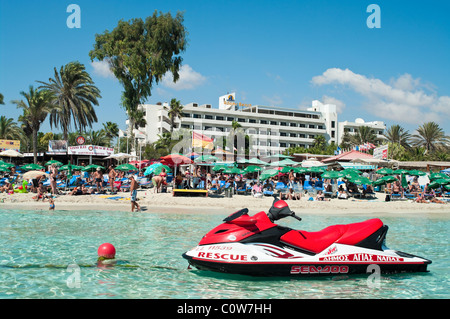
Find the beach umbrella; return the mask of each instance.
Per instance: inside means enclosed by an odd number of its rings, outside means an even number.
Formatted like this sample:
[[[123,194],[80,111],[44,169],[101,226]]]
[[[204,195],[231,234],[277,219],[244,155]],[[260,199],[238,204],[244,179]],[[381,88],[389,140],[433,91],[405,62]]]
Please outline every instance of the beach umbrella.
[[[62,162],[55,160],[51,160],[47,162],[46,161],[45,165],[50,165],[55,164],[57,166],[62,166],[63,164]]]
[[[295,172],[294,169],[294,167],[289,166],[286,166],[282,167],[280,171],[283,173],[289,173],[290,171]]]
[[[346,174],[341,171],[326,171],[320,176],[323,178],[335,179],[338,178],[346,176],[344,175]]]
[[[202,155],[195,158],[194,162],[198,163],[201,162],[216,162],[220,159],[215,156],[206,154],[207,155]]]
[[[418,170],[409,170],[407,174],[411,176],[422,176],[426,175],[426,173],[422,171]]]
[[[394,174],[408,174],[408,170],[404,169],[396,169],[398,170],[394,170],[393,173]]]
[[[24,157],[24,155],[14,150],[10,149],[0,152],[0,156],[11,157],[9,158],[14,157]]]
[[[42,171],[32,170],[34,171],[29,171],[23,174],[22,177],[24,180],[33,179],[39,176],[45,175],[47,178],[49,174],[46,173]]]
[[[171,169],[166,165],[161,164],[163,163],[155,163],[147,167],[146,171],[144,173],[145,176],[152,174],[157,175],[161,173],[163,168],[165,168],[166,173],[171,172]]]
[[[174,153],[175,154],[170,154],[166,156],[164,156],[160,158],[162,163],[167,165],[170,166],[174,166],[184,164],[192,164],[192,160],[185,156],[180,154]]]
[[[382,175],[390,175],[394,173],[394,170],[393,170],[389,168],[382,168],[378,170],[377,169],[376,173]]]
[[[6,167],[0,166],[0,172],[10,172],[10,169]]]
[[[59,166],[59,170],[64,170],[62,171],[69,170],[81,170],[85,167],[83,166],[68,164],[66,164],[64,165],[60,167]]]
[[[26,171],[33,170],[37,170],[44,169],[44,167],[40,165],[32,163],[31,164],[27,164],[20,167],[23,170],[28,170]]]
[[[134,171],[138,169],[133,165],[128,163],[123,163],[125,164],[118,165],[115,169],[115,170],[126,171]]]
[[[285,159],[280,161],[274,162],[273,162],[269,165],[272,166],[281,166],[296,165],[300,163],[294,161],[290,159]]]
[[[392,176],[386,175],[388,176],[384,176],[374,182],[374,185],[377,186],[382,185],[387,183],[391,183],[398,180],[398,179],[393,176]]]
[[[293,169],[295,173],[303,173],[307,172],[308,168],[302,167],[294,167],[291,169]]]
[[[249,164],[262,165],[268,165],[268,163],[257,158],[252,158],[249,160],[248,161]]]
[[[263,169],[259,166],[254,165],[250,165],[248,166],[243,170],[247,173],[250,173],[259,172]]]
[[[228,168],[223,171],[224,173],[233,174],[244,174],[245,172],[245,171],[236,167],[232,167],[234,168]]]
[[[93,164],[89,164],[91,165],[88,165],[81,170],[84,171],[93,171],[97,169],[98,168],[99,168],[104,171],[105,167],[99,165]]]
[[[323,173],[327,170],[325,168],[316,166],[311,166],[313,167],[307,167],[307,168],[306,172],[315,173]]]
[[[347,180],[355,184],[362,185],[372,184],[373,182],[373,181],[366,177],[362,176],[358,176],[356,177],[352,177]]]
[[[264,180],[274,176],[278,175],[279,171],[280,170],[274,169],[268,169],[264,171],[263,171],[260,176],[260,180]]]
[[[7,168],[15,167],[15,165],[11,163],[8,163],[4,162],[0,164],[0,167]]]
[[[211,169],[216,172],[217,171],[219,171],[227,169],[227,166],[226,166],[222,164],[218,164],[216,165]]]
[[[268,156],[265,158],[270,158],[270,159],[274,158],[281,159],[279,158],[284,159],[293,159],[294,157],[288,155],[280,154],[275,154],[273,155]]]
[[[446,174],[442,173],[431,173],[429,179],[432,180],[440,179],[444,178],[444,179],[449,177]]]

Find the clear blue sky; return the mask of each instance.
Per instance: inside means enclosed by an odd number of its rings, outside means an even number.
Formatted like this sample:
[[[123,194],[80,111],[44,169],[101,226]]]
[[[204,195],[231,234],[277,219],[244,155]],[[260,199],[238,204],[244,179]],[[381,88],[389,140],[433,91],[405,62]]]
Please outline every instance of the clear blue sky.
[[[154,10],[174,13],[183,10],[188,33],[189,44],[184,55],[182,80],[174,86],[168,81],[154,86],[149,103],[164,102],[176,97],[184,104],[191,102],[208,103],[217,108],[218,97],[235,91],[237,102],[292,108],[307,108],[314,99],[338,104],[340,121],[362,118],[367,121],[382,120],[388,125],[399,124],[412,132],[426,121],[436,121],[450,135],[450,1],[380,1],[376,0],[302,1],[215,1],[155,1],[100,1],[96,0],[13,1],[0,0],[0,92],[4,95],[6,105],[0,106],[0,114],[17,119],[21,112],[9,101],[20,98],[19,92],[27,89],[29,85],[37,86],[36,80],[46,81],[53,76],[53,69],[76,59],[85,65],[102,94],[97,113],[100,122],[93,127],[99,130],[102,122],[113,121],[125,130],[125,112],[120,105],[121,87],[117,80],[109,76],[101,64],[92,64],[88,55],[93,46],[96,33],[114,29],[120,19],[143,18],[153,14]],[[67,7],[72,2],[81,7],[81,28],[67,28],[66,21],[68,16]],[[381,11],[381,28],[368,29],[366,21],[370,14],[366,12],[367,6],[373,3],[378,4]],[[42,126],[42,132],[51,130],[47,122]]]

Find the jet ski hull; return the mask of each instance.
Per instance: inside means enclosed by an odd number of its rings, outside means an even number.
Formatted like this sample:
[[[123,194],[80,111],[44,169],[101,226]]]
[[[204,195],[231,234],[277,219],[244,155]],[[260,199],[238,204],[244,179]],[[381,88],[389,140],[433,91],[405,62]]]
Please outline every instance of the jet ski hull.
[[[225,273],[258,276],[288,276],[301,277],[345,275],[371,273],[375,271],[380,273],[425,272],[430,261],[420,257],[392,250],[380,251],[336,244],[329,247],[322,252],[313,256],[293,250],[294,249],[261,243],[257,244],[221,244],[198,246],[182,255],[193,266],[198,269]]]

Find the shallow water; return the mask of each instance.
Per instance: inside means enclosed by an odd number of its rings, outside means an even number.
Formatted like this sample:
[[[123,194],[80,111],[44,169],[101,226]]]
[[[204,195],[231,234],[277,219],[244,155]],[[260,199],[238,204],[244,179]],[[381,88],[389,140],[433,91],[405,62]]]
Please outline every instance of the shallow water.
[[[448,245],[450,219],[446,216],[404,216],[384,214],[381,218],[390,227],[387,237],[387,245],[391,248],[432,259],[428,273],[410,274],[382,275],[378,288],[368,285],[368,275],[330,277],[317,279],[277,278],[257,278],[187,269],[187,262],[181,257],[182,253],[195,246],[204,234],[219,223],[227,215],[183,214],[131,213],[103,211],[48,211],[0,210],[0,298],[187,298],[265,298],[450,298],[449,254]],[[304,215],[302,222],[284,219],[281,224],[295,228],[316,231],[332,224],[358,222],[374,216],[342,216]],[[116,248],[117,265],[97,265],[97,249],[103,242],[111,242]]]

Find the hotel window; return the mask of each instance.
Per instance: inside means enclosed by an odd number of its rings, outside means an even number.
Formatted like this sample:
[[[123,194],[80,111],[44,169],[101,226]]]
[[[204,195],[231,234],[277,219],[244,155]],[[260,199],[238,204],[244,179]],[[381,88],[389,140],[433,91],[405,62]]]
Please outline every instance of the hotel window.
[[[299,134],[299,137],[302,138],[306,138],[306,135],[304,134]]]
[[[314,139],[316,137],[313,135],[309,135],[309,136],[310,139]]]
[[[218,120],[223,121],[224,119],[224,117],[222,116],[216,116],[216,120]]]
[[[196,119],[201,118],[201,115],[199,114],[193,114],[193,118],[198,118]]]
[[[286,147],[286,143],[280,143],[280,145],[279,143],[280,147]]]
[[[287,133],[285,132],[280,132],[280,136],[285,137],[287,136]]]
[[[205,119],[211,119],[212,121],[213,117],[212,115],[211,115],[205,115]]]
[[[294,148],[295,146],[296,148],[296,144],[290,144],[290,147]]]
[[[280,125],[283,126],[287,126],[287,123],[285,122],[280,122]]]
[[[335,128],[335,121],[331,121],[331,128]]]
[[[331,131],[331,137],[334,138],[335,138],[335,131],[333,131],[335,130]]]
[[[275,121],[270,121],[270,125],[277,125],[279,124]]]
[[[230,122],[234,121],[234,118],[232,117],[227,117],[227,121],[231,121]]]
[[[182,117],[190,118],[191,117],[190,113],[182,113]]]
[[[302,128],[306,128],[306,125],[302,123],[298,125]]]
[[[254,119],[249,119],[249,123],[256,123],[256,120]]]
[[[245,122],[247,121],[243,118],[238,118],[238,122]]]
[[[324,129],[325,128],[321,125],[317,125],[319,126],[316,128],[320,129]]]
[[[310,129],[314,129],[315,127],[316,126],[311,124],[308,126]]]
[[[260,124],[268,124],[268,121],[266,120],[262,120],[261,119]]]
[[[293,137],[297,137],[297,134],[295,133],[290,133],[290,135],[288,136]]]
[[[297,123],[290,123],[290,127],[297,127]]]

